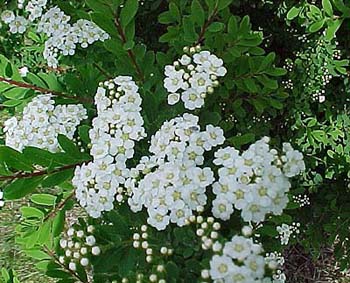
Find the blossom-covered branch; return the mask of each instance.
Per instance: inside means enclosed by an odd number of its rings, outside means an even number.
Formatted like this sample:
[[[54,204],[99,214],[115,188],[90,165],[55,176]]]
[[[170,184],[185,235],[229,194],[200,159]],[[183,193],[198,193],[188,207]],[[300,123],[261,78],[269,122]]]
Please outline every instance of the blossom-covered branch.
[[[4,82],[17,87],[29,89],[43,93],[50,93],[56,96],[64,97],[64,98],[77,100],[84,103],[91,103],[92,101],[91,99],[74,96],[61,92],[48,89],[40,87],[24,82],[17,81],[10,79],[2,77],[0,77],[0,82]]]

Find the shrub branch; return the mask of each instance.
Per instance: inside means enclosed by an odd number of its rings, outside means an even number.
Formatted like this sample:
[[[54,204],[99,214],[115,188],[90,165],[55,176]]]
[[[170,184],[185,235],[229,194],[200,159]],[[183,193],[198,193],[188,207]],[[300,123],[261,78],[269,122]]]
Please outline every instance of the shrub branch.
[[[16,81],[11,79],[3,78],[5,77],[0,77],[0,82],[4,82],[17,87],[29,89],[40,92],[41,93],[48,94],[46,93],[51,93],[56,96],[60,96],[68,99],[72,99],[77,100],[81,102],[90,103],[92,102],[92,100],[80,97],[70,95],[65,93],[52,90],[40,87],[24,82]]]

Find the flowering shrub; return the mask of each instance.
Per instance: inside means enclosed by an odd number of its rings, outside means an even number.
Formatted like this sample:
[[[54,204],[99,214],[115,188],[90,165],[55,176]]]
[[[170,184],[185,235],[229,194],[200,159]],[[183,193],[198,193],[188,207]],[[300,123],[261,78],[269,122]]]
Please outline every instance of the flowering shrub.
[[[293,1],[252,1],[210,0],[139,1],[135,0],[91,0],[79,1],[32,0],[28,1],[0,1],[1,14],[0,97],[3,127],[0,138],[0,207],[9,205],[11,201],[25,198],[16,232],[16,241],[40,271],[60,282],[192,282],[273,283],[288,282],[283,252],[298,241],[307,250],[315,252],[323,245],[331,245],[336,237],[335,254],[344,268],[348,265],[347,230],[338,226],[348,215],[347,196],[350,174],[350,137],[348,60],[347,39],[336,40],[337,34],[346,31],[345,23],[350,17],[350,6],[341,0],[316,3]],[[4,282],[18,282],[15,272],[3,269]],[[267,24],[266,15],[279,27],[279,31]],[[280,31],[287,35],[280,39]]]

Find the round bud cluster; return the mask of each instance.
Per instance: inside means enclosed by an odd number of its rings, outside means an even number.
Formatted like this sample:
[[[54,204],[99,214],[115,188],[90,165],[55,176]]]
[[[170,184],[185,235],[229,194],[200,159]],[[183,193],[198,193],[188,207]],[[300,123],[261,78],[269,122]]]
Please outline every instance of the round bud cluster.
[[[142,179],[137,176],[129,180],[129,187],[132,192],[132,196],[129,200],[129,205],[134,212],[140,211],[146,206],[149,217],[147,221],[152,226],[159,230],[164,230],[170,222],[175,223],[180,227],[188,224],[188,218],[193,215],[194,210],[199,212],[206,203],[207,197],[205,193],[207,187],[213,183],[214,179],[214,174],[210,167],[200,168],[204,163],[204,153],[223,143],[225,139],[221,128],[211,125],[207,125],[205,131],[200,131],[199,120],[197,116],[185,113],[184,115],[171,120],[164,123],[159,131],[152,137],[151,141],[150,152],[154,154],[152,157],[142,157],[140,164],[135,168],[141,172],[147,173]]]
[[[241,154],[234,147],[227,147],[218,150],[215,154],[214,164],[219,166],[218,174],[220,179],[213,184],[213,191],[216,197],[212,203],[212,212],[215,217],[224,220],[229,220],[235,209],[241,210],[241,215],[244,221],[257,223],[263,221],[267,214],[281,215],[288,202],[288,192],[291,186],[288,178],[298,175],[301,171],[305,170],[305,165],[303,160],[303,156],[300,152],[293,149],[289,143],[283,143],[283,154],[279,154],[276,149],[270,149],[269,144],[270,139],[266,137],[253,144],[245,151]]]
[[[4,207],[5,203],[3,199],[3,191],[0,190],[0,208]]]
[[[73,138],[76,128],[80,123],[83,120],[87,118],[87,111],[81,104],[61,105],[54,106],[55,102],[52,98],[52,94],[38,95],[23,109],[23,116],[19,121],[15,116],[5,121],[6,145],[20,151],[22,151],[24,147],[29,146],[36,147],[54,152],[60,151],[60,147],[57,138],[59,134],[64,135],[71,139]]]
[[[197,108],[201,108],[204,104],[204,100],[207,95],[213,93],[215,87],[219,86],[218,78],[226,75],[227,71],[223,64],[223,60],[208,51],[201,51],[200,46],[183,49],[188,53],[183,55],[179,60],[174,62],[173,65],[167,65],[165,68],[165,73],[164,86],[169,93],[168,98],[168,104],[173,105],[182,100],[186,109],[193,110]]]
[[[281,245],[288,245],[289,242],[291,237],[296,238],[296,237],[300,232],[299,227],[300,229],[300,223],[296,223],[294,221],[291,225],[285,224],[280,225],[282,226],[277,226],[276,229],[279,234],[280,242],[281,240]]]
[[[147,239],[148,239],[148,235],[147,231],[148,229],[147,225],[142,225],[140,229],[140,232],[137,232],[133,234],[133,247],[137,249],[141,248],[141,249],[145,250],[146,256],[146,262],[151,263],[153,258],[152,257],[153,253],[153,249],[151,248]]]
[[[112,210],[114,206],[114,201],[117,196],[117,201],[122,201],[119,196],[124,190],[120,188],[130,176],[130,171],[125,164],[127,160],[133,158],[135,142],[140,140],[145,137],[145,131],[143,127],[144,122],[140,113],[141,109],[141,98],[138,92],[138,88],[134,81],[129,77],[120,76],[112,80],[107,81],[100,84],[95,97],[95,103],[97,107],[98,115],[93,121],[93,127],[89,133],[91,141],[91,154],[94,160],[89,163],[76,168],[73,180],[73,184],[76,188],[76,196],[81,206],[84,207],[90,216],[96,218],[100,217],[102,212]]]
[[[286,58],[285,63],[283,67],[286,71],[291,72],[292,72],[294,67],[294,63],[291,59],[287,59]]]
[[[201,246],[203,250],[206,250],[213,249],[213,251],[218,251],[222,249],[221,244],[216,240],[220,237],[218,231],[220,230],[221,226],[219,222],[215,222],[215,220],[213,217],[209,217],[205,219],[201,216],[191,216],[189,219],[190,223],[194,223],[197,224],[196,235],[201,238],[202,244]]]
[[[29,0],[21,16],[17,15],[17,17],[13,11],[5,10],[1,15],[1,20],[5,23],[9,25],[9,31],[12,33],[17,33],[21,34],[25,33],[29,26],[35,26],[37,33],[45,33],[48,38],[45,44],[43,55],[47,62],[49,67],[57,68],[59,55],[67,56],[70,55],[74,55],[78,44],[83,48],[87,48],[91,44],[97,41],[104,41],[108,39],[109,35],[94,23],[90,21],[83,19],[78,20],[75,24],[69,24],[70,17],[57,7],[54,7],[47,10],[47,0]],[[24,3],[18,5],[23,8]]]
[[[277,252],[273,252],[269,253],[266,253],[265,258],[266,263],[270,269],[274,270],[278,269],[282,269],[285,262],[285,260],[281,253]]]
[[[294,85],[291,79],[284,81],[282,81],[282,84],[286,90],[287,89],[293,90],[294,86]]]
[[[302,207],[310,205],[310,200],[308,196],[307,195],[303,195],[299,194],[300,195],[293,196],[293,198],[294,202],[298,203],[300,207]]]
[[[100,248],[96,244],[96,240],[93,234],[95,228],[91,225],[84,228],[80,225],[76,224],[72,224],[67,231],[65,231],[60,241],[60,246],[63,250],[63,255],[59,256],[59,262],[64,265],[69,269],[76,272],[78,264],[84,268],[88,268],[91,266],[90,261],[91,256],[98,256],[101,252]]]
[[[202,270],[201,276],[203,280],[207,281],[210,279],[216,282],[266,282],[262,280],[265,280],[269,278],[265,277],[266,259],[261,254],[263,250],[262,245],[254,243],[252,239],[241,236],[233,236],[231,240],[222,245],[215,251],[213,256],[210,261],[210,268],[207,270]]]

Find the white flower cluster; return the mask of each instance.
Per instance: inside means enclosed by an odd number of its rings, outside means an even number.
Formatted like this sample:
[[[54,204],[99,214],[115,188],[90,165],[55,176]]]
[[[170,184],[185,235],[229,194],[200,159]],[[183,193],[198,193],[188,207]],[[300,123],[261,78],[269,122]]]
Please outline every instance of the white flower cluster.
[[[286,279],[287,279],[286,276],[283,271],[283,267],[285,262],[285,260],[281,253],[275,252],[271,252],[273,253],[267,253],[265,256],[265,260],[270,269],[275,270],[275,274],[273,274],[272,279],[262,283],[285,283]]]
[[[298,234],[300,233],[299,226],[300,228],[300,223],[294,223],[293,221],[292,225],[284,224],[280,225],[282,226],[277,226],[276,229],[279,234],[279,237],[282,245],[288,245],[289,241],[292,236],[295,238],[297,236],[294,234]]]
[[[96,240],[93,235],[94,227],[90,225],[84,229],[80,226],[78,230],[73,224],[64,234],[60,241],[60,247],[64,250],[64,255],[61,255],[59,258],[60,263],[63,264],[73,271],[77,271],[77,265],[79,264],[83,267],[87,268],[90,264],[90,259],[91,255],[98,256],[101,252],[100,248],[96,244]]]
[[[218,77],[223,77],[227,72],[226,68],[223,65],[223,60],[208,51],[200,51],[200,47],[199,47],[191,52],[182,56],[180,60],[174,62],[173,65],[167,65],[165,68],[165,73],[166,77],[164,80],[164,86],[169,93],[168,98],[168,102],[171,106],[177,103],[181,100],[184,102],[184,106],[186,109],[193,110],[197,108],[201,108],[204,104],[204,100],[207,94],[213,93],[214,87],[219,86]]]
[[[201,168],[204,163],[204,153],[219,145],[223,144],[225,139],[221,128],[207,125],[205,131],[200,131],[200,126],[198,125],[199,117],[189,114],[184,115],[171,120],[164,123],[158,132],[152,137],[151,141],[150,152],[154,154],[152,157],[143,157],[140,164],[135,168],[145,175],[137,184],[135,179],[128,182],[129,188],[133,193],[131,198],[129,198],[129,205],[134,212],[141,211],[143,207],[147,208],[149,217],[148,223],[159,230],[165,229],[170,222],[175,223],[179,226],[185,225],[191,215],[193,215],[193,211],[200,211],[206,203],[207,199],[205,192],[207,187],[213,183],[214,179],[214,175],[212,171],[209,167]]]
[[[48,150],[52,152],[58,152],[60,149],[57,138],[59,134],[64,135],[71,139],[73,138],[76,128],[80,123],[83,120],[87,118],[87,111],[81,104],[61,105],[55,106],[51,94],[43,94],[35,97],[23,110],[23,117],[19,120],[15,117],[10,118],[9,120],[5,121],[6,145],[20,151],[27,146],[33,146]]]
[[[13,11],[6,10],[0,15],[3,22],[9,25],[10,32],[23,34],[27,29],[30,24],[36,24],[36,31],[39,33],[45,33],[48,37],[43,54],[50,67],[57,68],[59,55],[67,56],[70,55],[74,55],[78,44],[83,48],[85,48],[97,41],[104,41],[109,38],[109,35],[92,22],[84,19],[79,20],[73,24],[69,24],[70,17],[57,7],[51,8],[45,12],[47,4],[47,0],[30,0],[25,7],[25,13],[28,17],[20,16],[15,16]]]
[[[288,192],[291,186],[288,178],[299,174],[305,167],[302,154],[300,152],[293,150],[290,144],[283,144],[284,155],[280,156],[276,150],[269,147],[269,138],[266,137],[253,144],[245,151],[241,154],[237,150],[232,147],[228,147],[218,150],[215,154],[214,164],[220,166],[218,172],[219,180],[213,184],[213,191],[217,198],[213,202],[212,212],[214,216],[223,220],[228,220],[233,212],[235,208],[242,211],[241,215],[244,221],[260,222],[264,220],[266,215],[270,213],[277,215],[281,215],[288,202]]]
[[[81,206],[85,208],[90,216],[96,218],[100,217],[102,212],[112,210],[114,206],[113,204],[118,188],[124,184],[129,175],[129,170],[126,165],[127,160],[133,158],[135,142],[140,140],[145,137],[145,131],[143,127],[144,122],[140,113],[141,109],[141,98],[138,92],[138,88],[134,81],[129,77],[120,76],[112,80],[100,84],[95,97],[95,104],[97,105],[98,115],[93,121],[93,127],[90,131],[90,136],[92,145],[90,154],[94,157],[94,161],[76,168],[73,180],[73,184],[76,188],[76,196]]]
[[[109,35],[92,22],[84,19],[81,19],[72,25],[69,22],[71,18],[63,13],[57,6],[47,11],[41,18],[36,31],[45,33],[49,38],[45,43],[44,57],[47,61],[49,66],[56,68],[58,64],[58,59],[59,54],[66,56],[75,54],[75,51],[78,44],[83,48],[85,48],[97,41],[104,41],[109,38]]]
[[[3,199],[3,194],[4,196],[3,191],[0,190],[0,208],[4,207],[5,203]]]
[[[262,250],[262,246],[253,242],[252,238],[246,238],[242,236],[233,236],[230,242],[226,242],[222,249],[214,255],[210,261],[210,267],[209,274],[214,283],[230,283],[234,282],[245,283],[261,283],[266,281],[270,278],[264,278],[266,264],[264,256],[261,255]]]

